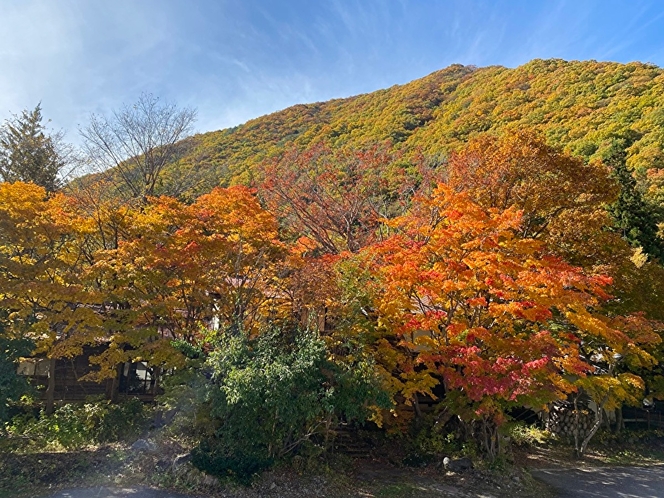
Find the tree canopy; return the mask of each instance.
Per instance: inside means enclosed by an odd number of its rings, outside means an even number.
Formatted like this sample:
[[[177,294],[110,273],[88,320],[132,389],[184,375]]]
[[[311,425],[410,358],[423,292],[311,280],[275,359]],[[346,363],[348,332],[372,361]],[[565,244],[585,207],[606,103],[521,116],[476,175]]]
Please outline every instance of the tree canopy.
[[[49,134],[43,122],[41,103],[31,111],[25,110],[4,123],[0,128],[0,178],[5,182],[31,182],[41,186],[50,191],[55,191],[60,187],[62,179],[59,175],[67,165],[68,155],[68,148],[62,143],[62,133]]]

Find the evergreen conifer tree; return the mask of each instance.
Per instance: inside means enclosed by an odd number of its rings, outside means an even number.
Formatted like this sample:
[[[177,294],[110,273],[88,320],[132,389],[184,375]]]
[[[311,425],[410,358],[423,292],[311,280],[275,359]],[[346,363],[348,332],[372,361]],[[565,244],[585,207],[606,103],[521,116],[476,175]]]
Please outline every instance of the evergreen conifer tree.
[[[60,133],[50,136],[42,121],[41,103],[31,111],[25,110],[19,115],[15,115],[12,120],[7,120],[0,129],[0,180],[7,182],[31,182],[43,187],[48,191],[56,191],[60,185],[59,174],[65,163],[63,156],[58,149],[61,137]]]
[[[649,256],[659,259],[660,262],[664,261],[664,245],[658,235],[658,216],[653,207],[646,202],[631,172],[626,165],[626,153],[623,146],[616,143],[609,150],[605,160],[612,170],[611,175],[620,185],[620,193],[617,201],[607,208],[613,221],[612,229],[617,232],[634,247],[641,247]]]

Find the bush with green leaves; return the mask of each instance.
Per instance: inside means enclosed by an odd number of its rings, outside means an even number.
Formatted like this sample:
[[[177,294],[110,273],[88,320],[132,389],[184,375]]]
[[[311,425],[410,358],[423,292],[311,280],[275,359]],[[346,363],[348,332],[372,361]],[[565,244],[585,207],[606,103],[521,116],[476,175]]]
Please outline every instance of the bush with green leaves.
[[[550,432],[535,425],[529,424],[522,422],[511,422],[513,423],[508,423],[504,429],[505,434],[509,437],[512,444],[521,447],[531,447],[544,444],[554,437]]]
[[[41,445],[55,447],[59,446],[68,449],[79,448],[95,444],[115,442],[135,438],[144,430],[149,419],[149,409],[138,399],[132,398],[121,403],[115,404],[104,400],[66,404],[60,407],[51,415],[47,415],[42,411],[37,417],[27,414],[16,416],[6,428],[11,435],[26,437]]]
[[[382,391],[374,368],[368,360],[334,361],[323,339],[314,332],[306,331],[291,332],[276,329],[265,331],[252,340],[241,334],[224,334],[208,359],[213,375],[207,403],[212,417],[217,421],[218,428],[213,437],[203,440],[193,453],[193,464],[203,471],[220,476],[230,476],[245,482],[258,472],[306,447],[325,449],[330,433],[339,421],[364,421],[370,414],[370,405],[386,405],[387,397]]]
[[[22,356],[26,356],[31,352],[34,347],[33,343],[24,339],[9,339],[0,335],[0,423],[11,417],[11,406],[25,394],[31,390],[25,377],[17,375],[17,360]],[[0,322],[0,334],[2,333],[2,325]]]
[[[193,343],[189,341],[182,339],[177,339],[170,342],[173,348],[182,353],[187,360],[196,360],[204,356],[204,352],[201,344],[197,343]]]
[[[209,434],[214,432],[215,424],[206,411],[201,409],[207,398],[209,383],[209,368],[206,364],[207,354],[201,344],[188,342],[183,340],[172,341],[172,346],[184,355],[184,366],[171,371],[161,379],[160,386],[164,389],[164,393],[158,397],[158,411],[173,414],[164,428],[165,434],[172,439],[177,440],[186,447],[196,446],[202,434]]]

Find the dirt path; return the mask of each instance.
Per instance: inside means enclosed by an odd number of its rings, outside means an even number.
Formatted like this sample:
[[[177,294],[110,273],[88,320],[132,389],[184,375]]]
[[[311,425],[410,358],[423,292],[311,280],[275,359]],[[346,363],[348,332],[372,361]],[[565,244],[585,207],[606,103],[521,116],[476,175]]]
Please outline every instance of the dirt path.
[[[139,487],[109,488],[105,487],[96,487],[85,489],[75,489],[60,491],[46,498],[192,498],[187,496],[154,489]]]
[[[602,467],[578,469],[559,468],[555,469],[538,469],[532,471],[532,475],[559,490],[559,498],[664,498],[664,464],[646,467]]]

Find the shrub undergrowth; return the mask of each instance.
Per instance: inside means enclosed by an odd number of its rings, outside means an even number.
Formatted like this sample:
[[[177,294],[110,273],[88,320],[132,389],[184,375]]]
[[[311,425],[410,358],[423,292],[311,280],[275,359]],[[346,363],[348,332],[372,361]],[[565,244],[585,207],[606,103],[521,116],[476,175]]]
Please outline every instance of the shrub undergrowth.
[[[383,393],[371,364],[364,360],[347,361],[333,360],[323,339],[312,331],[293,331],[289,333],[276,329],[263,332],[256,339],[248,338],[243,334],[224,334],[207,361],[213,372],[205,408],[216,422],[217,429],[211,437],[204,438],[193,453],[193,464],[201,470],[219,476],[230,476],[242,482],[248,482],[253,475],[278,461],[288,459],[297,453],[318,454],[326,449],[331,432],[340,421],[365,420],[371,415],[370,406],[387,402],[387,397]]]
[[[79,404],[72,403],[61,406],[51,415],[47,415],[42,411],[37,414],[26,413],[16,416],[6,426],[7,433],[11,436],[26,438],[35,444],[45,448],[54,448],[75,449],[97,444],[116,442],[136,437],[144,430],[149,417],[149,410],[140,400],[133,398],[117,404],[102,400],[93,400]]]

